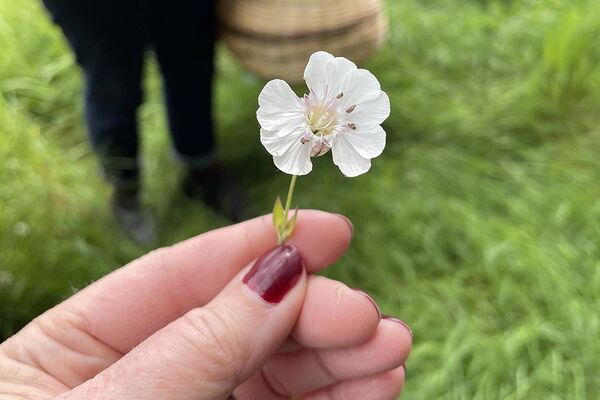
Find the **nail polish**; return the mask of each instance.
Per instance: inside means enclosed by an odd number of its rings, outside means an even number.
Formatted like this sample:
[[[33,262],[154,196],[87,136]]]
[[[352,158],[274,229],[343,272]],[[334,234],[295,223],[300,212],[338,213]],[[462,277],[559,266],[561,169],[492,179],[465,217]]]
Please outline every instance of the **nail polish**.
[[[378,319],[381,320],[382,316],[380,309],[378,305],[370,294],[360,289],[352,288],[354,291],[367,298],[372,304],[376,310],[378,315]]]
[[[265,301],[275,304],[280,302],[291,289],[295,286],[302,274],[304,268],[302,258],[299,252],[295,247],[287,245],[281,245],[276,247],[258,259],[243,279],[243,282],[251,289],[260,295]]]
[[[399,323],[405,327],[409,333],[411,337],[412,339],[413,337],[413,333],[410,327],[403,321],[395,317],[387,315],[383,315],[382,319],[388,320]]]

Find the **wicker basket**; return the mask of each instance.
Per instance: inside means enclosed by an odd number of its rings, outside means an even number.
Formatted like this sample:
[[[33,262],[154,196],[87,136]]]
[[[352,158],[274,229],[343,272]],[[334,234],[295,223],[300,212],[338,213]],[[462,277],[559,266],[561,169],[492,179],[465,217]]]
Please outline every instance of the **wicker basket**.
[[[305,66],[310,55],[315,51],[324,50],[338,56],[344,56],[358,63],[365,59],[380,47],[386,38],[388,27],[382,0],[219,0],[218,12],[221,29],[221,36],[226,45],[246,68],[264,78],[281,78],[294,83],[302,80]]]

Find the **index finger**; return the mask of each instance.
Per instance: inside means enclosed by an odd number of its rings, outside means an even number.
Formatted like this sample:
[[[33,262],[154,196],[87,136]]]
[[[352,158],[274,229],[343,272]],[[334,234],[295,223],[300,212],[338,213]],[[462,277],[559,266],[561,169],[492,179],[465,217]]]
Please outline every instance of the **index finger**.
[[[271,223],[271,216],[267,215],[242,223],[203,234],[171,247],[157,250],[112,273],[77,294],[50,312],[58,312],[64,307],[78,315],[84,315],[86,332],[121,353],[127,352],[153,333],[193,308],[202,306],[212,299],[243,267],[276,245],[276,235]],[[315,272],[332,264],[344,253],[350,243],[352,231],[344,217],[316,210],[304,210],[299,212],[296,228],[288,243],[297,247],[301,252],[308,272]]]

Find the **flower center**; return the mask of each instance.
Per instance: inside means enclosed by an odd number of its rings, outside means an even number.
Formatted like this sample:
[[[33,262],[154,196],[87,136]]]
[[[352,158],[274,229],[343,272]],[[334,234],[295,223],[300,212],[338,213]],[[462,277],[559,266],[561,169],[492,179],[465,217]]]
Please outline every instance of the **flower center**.
[[[307,121],[311,131],[314,135],[323,136],[331,135],[335,130],[338,115],[336,107],[332,104],[316,104],[310,106],[307,113]]]
[[[326,89],[326,94],[323,98],[319,98],[312,93],[303,97],[304,103],[306,120],[308,127],[301,140],[302,145],[309,143],[311,157],[316,157],[327,153],[331,148],[335,136],[346,129],[356,129],[355,123],[346,123],[343,111],[340,108],[339,100],[345,95],[341,92],[336,95],[331,95]],[[353,112],[357,105],[353,105],[345,110],[345,114],[349,114]]]

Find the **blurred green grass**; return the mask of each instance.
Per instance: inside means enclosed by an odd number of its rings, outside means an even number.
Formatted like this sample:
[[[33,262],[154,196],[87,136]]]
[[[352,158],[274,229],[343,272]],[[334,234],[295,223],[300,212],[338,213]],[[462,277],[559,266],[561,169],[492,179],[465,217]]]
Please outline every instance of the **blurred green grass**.
[[[368,175],[352,180],[344,179],[326,157],[316,160],[315,172],[299,182],[297,198],[303,206],[344,213],[353,220],[357,232],[347,256],[327,274],[370,291],[388,314],[395,314],[410,323],[415,333],[415,347],[408,364],[409,376],[404,399],[600,399],[600,219],[600,6],[592,0],[469,1],[465,0],[388,0],[392,31],[388,46],[366,65],[379,77],[392,102],[392,115],[386,124],[389,146]],[[111,220],[107,206],[108,190],[97,175],[97,166],[86,141],[80,114],[80,75],[58,30],[50,24],[36,0],[0,0],[0,336],[7,337],[36,315],[87,284],[146,251],[127,242]],[[262,82],[244,73],[223,50],[219,51],[216,108],[221,156],[243,174],[254,207],[268,211],[277,192],[284,194],[289,178],[277,172],[259,143],[254,111]],[[143,126],[147,190],[144,198],[158,216],[164,245],[227,223],[224,219],[185,200],[177,194],[178,167],[170,160],[157,71],[151,62],[146,83],[148,98],[139,114]]]

